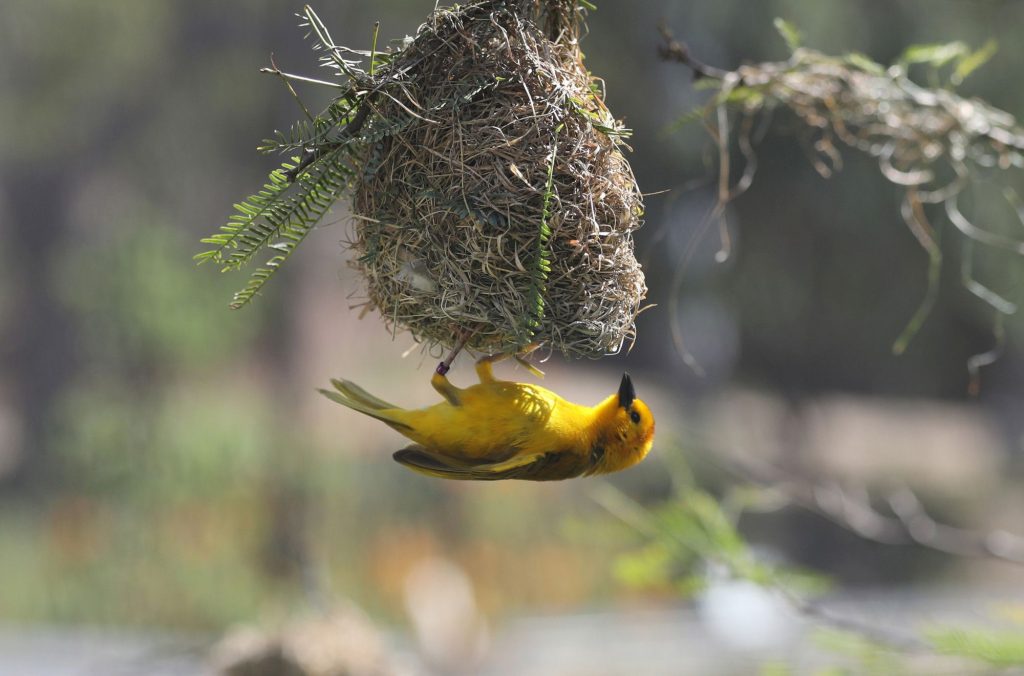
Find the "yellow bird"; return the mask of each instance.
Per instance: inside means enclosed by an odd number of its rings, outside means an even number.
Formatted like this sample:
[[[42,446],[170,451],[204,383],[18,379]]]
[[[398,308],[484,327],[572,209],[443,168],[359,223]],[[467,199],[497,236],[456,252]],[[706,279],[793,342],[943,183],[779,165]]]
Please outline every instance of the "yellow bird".
[[[443,361],[430,382],[446,401],[416,411],[403,409],[373,396],[354,383],[343,380],[332,380],[335,391],[319,390],[337,403],[380,420],[416,443],[393,454],[396,461],[417,472],[436,477],[465,480],[490,480],[513,479],[544,481],[615,472],[637,464],[648,454],[653,442],[654,420],[648,407],[637,398],[629,374],[624,374],[617,392],[592,408],[572,403],[537,385],[497,380],[492,371],[492,363],[508,355],[498,355],[481,358],[475,366],[481,383],[462,389],[451,384],[444,374],[448,369]]]

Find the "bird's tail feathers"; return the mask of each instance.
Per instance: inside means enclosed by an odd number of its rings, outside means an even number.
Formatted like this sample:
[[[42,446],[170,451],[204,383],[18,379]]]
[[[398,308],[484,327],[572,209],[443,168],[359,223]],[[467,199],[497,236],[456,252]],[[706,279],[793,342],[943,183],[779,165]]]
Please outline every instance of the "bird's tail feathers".
[[[374,409],[393,409],[398,408],[393,404],[374,396],[353,382],[345,380],[332,379],[331,383],[336,389],[347,397]]]
[[[393,414],[401,410],[396,407],[370,394],[350,381],[331,379],[335,390],[318,389],[320,393],[335,402],[368,416],[379,420],[400,431],[411,428],[399,419]]]

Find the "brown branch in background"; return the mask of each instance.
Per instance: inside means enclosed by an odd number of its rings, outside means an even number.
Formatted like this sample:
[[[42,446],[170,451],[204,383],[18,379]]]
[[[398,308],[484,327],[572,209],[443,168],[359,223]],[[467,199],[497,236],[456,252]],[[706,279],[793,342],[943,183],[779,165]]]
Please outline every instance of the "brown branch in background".
[[[658,27],[664,43],[658,47],[658,56],[664,60],[678,62],[690,68],[693,73],[693,79],[698,80],[703,78],[724,79],[731,72],[706,65],[692,57],[687,45],[674,39],[674,35],[663,20]]]
[[[928,255],[929,260],[926,292],[917,309],[901,333],[894,342],[891,349],[896,356],[903,354],[913,337],[919,330],[931,312],[938,300],[943,253],[935,237],[935,230],[927,217],[917,185],[911,185],[906,188],[904,201],[901,206],[901,214],[908,228]]]
[[[881,627],[843,615],[837,614],[817,601],[802,597],[782,588],[777,589],[792,607],[801,614],[821,624],[840,631],[856,634],[876,644],[905,653],[935,652],[925,641],[911,634],[898,633],[894,630]]]
[[[1024,566],[1024,537],[1001,530],[983,532],[946,525],[933,520],[911,489],[905,487],[889,495],[887,501],[893,517],[875,510],[867,490],[849,491],[836,483],[818,484],[808,479],[794,476],[766,462],[726,455],[716,450],[712,459],[709,455],[701,456],[703,460],[745,481],[784,498],[786,503],[808,510],[865,539],[889,545],[914,545],[958,557],[996,560]]]

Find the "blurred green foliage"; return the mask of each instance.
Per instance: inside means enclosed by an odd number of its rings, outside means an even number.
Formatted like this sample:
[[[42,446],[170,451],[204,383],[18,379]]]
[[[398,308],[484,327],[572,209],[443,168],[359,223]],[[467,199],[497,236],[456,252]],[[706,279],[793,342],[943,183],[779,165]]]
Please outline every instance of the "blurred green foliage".
[[[1001,669],[1024,667],[1024,632],[1020,626],[1013,630],[974,629],[954,628],[939,628],[928,631],[928,637],[933,646],[940,652],[947,655],[964,657],[980,661]]]
[[[690,598],[706,589],[713,580],[722,578],[747,581],[766,588],[782,590],[786,595],[815,597],[828,590],[831,584],[825,576],[791,566],[773,563],[757,552],[738,527],[747,507],[759,501],[762,493],[741,483],[727,486],[721,496],[698,484],[697,477],[687,464],[685,451],[672,439],[661,442],[667,446],[668,470],[673,480],[671,492],[663,499],[640,502],[612,484],[600,485],[591,490],[595,501],[628,528],[623,537],[633,547],[616,558],[614,572],[621,581],[630,587],[668,590],[684,598]]]
[[[72,244],[59,253],[56,284],[58,296],[76,319],[86,364],[102,365],[109,376],[111,370],[124,375],[149,367],[155,374],[174,372],[187,376],[207,372],[246,353],[261,328],[260,317],[226,314],[223,299],[215,296],[220,287],[181,262],[183,253],[187,258],[192,246],[186,231],[163,221],[161,214],[146,210],[130,214],[102,239]]]

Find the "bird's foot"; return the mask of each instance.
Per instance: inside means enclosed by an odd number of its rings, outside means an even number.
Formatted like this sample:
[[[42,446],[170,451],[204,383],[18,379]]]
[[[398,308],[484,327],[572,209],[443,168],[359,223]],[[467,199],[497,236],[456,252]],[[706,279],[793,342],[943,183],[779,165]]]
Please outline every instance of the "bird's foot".
[[[531,343],[521,350],[514,352],[499,353],[494,355],[484,356],[477,361],[476,368],[480,381],[485,383],[495,381],[492,370],[492,365],[496,362],[511,357],[535,376],[542,379],[545,374],[525,358],[540,347],[540,343]]]
[[[464,347],[470,338],[475,334],[475,330],[469,331],[457,329],[458,339],[454,346],[452,351],[447,358],[441,361],[435,369],[435,373],[442,376],[446,375],[450,369],[454,360]]]

